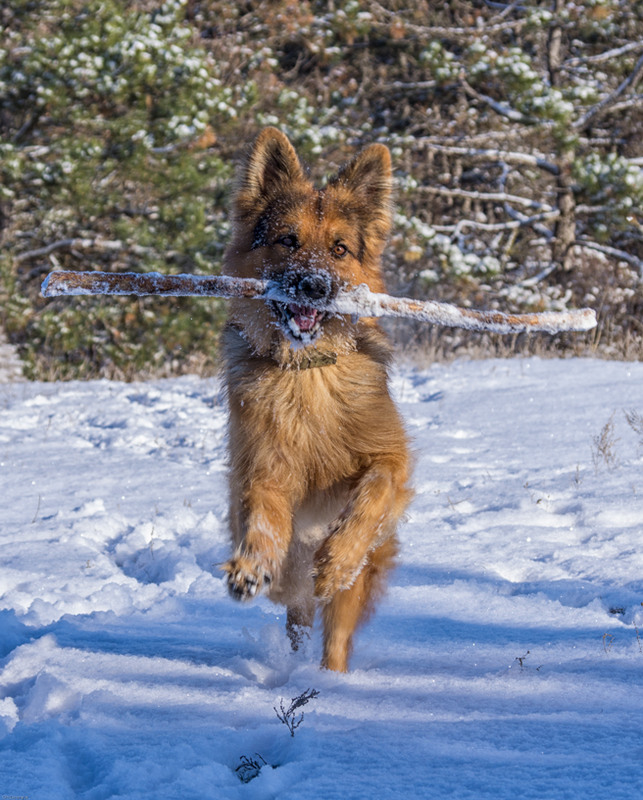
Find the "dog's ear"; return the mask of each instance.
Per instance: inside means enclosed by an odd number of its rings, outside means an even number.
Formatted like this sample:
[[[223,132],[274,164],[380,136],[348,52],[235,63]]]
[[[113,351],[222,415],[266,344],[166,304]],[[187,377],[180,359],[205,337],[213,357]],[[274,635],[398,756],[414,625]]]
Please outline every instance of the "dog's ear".
[[[386,146],[379,144],[372,144],[364,149],[338,171],[336,175],[329,180],[329,185],[343,188],[347,193],[352,205],[358,207],[373,235],[384,241],[388,235],[392,222],[392,173],[390,152]]]
[[[240,171],[237,192],[235,200],[238,208],[242,212],[247,209],[256,211],[265,201],[276,193],[283,190],[287,185],[305,178],[303,169],[294,148],[286,136],[279,130],[273,127],[267,127],[259,134],[250,153]]]

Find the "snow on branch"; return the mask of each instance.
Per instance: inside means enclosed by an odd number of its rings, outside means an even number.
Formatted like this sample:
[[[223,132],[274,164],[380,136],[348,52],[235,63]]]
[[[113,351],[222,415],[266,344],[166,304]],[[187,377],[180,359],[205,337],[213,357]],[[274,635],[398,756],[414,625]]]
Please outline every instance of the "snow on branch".
[[[428,38],[467,39],[480,32],[483,28],[475,26],[468,27],[422,26],[403,21],[404,29],[408,32]],[[498,22],[488,21],[484,28],[485,36],[510,30],[518,30],[524,26],[525,20],[519,19]],[[395,19],[399,12],[389,10],[378,3],[371,0],[370,9],[375,10],[390,19]]]
[[[60,249],[73,250],[80,250],[95,249],[108,252],[119,252],[125,249],[131,250],[136,255],[148,254],[152,249],[137,245],[126,243],[120,240],[105,239],[101,237],[91,238],[76,237],[58,240],[40,248],[25,251],[14,256],[14,262],[19,263],[46,256]]]
[[[506,203],[504,207],[506,212],[519,227],[531,226],[535,232],[549,240],[554,237],[554,233],[545,226],[540,224],[540,222],[560,218],[562,213],[560,209],[555,209],[551,211],[528,217],[516,210]]]
[[[574,246],[595,250],[615,258],[626,262],[638,268],[643,276],[643,261],[637,257],[625,251],[586,239],[575,239]]]
[[[555,333],[563,331],[586,331],[596,326],[595,312],[589,308],[575,311],[524,314],[508,314],[500,312],[465,309],[446,303],[394,297],[386,294],[372,292],[363,284],[357,287],[339,290],[334,297],[318,307],[331,313],[356,317],[405,317],[437,325],[504,334],[532,331]],[[266,280],[233,278],[228,276],[164,275],[157,273],[120,273],[56,271],[49,274],[42,285],[43,297],[66,295],[131,295],[206,296],[271,300],[279,302],[292,303],[294,299],[274,283]]]
[[[505,104],[499,102],[490,97],[475,90],[466,80],[463,74],[460,79],[460,83],[468,95],[490,106],[496,113],[509,119],[514,122],[530,125],[533,121],[518,111]]]
[[[488,148],[478,148],[437,144],[428,139],[424,142],[420,139],[415,141],[413,145],[425,144],[428,149],[448,155],[462,156],[472,160],[481,159],[487,161],[491,160],[503,163],[511,163],[537,167],[557,176],[560,171],[558,165],[552,163],[543,155],[538,155],[531,153],[513,152]]]
[[[453,189],[441,186],[423,186],[418,189],[423,193],[441,195],[441,196],[465,198],[483,201],[493,201],[505,203],[511,203],[542,211],[549,212],[553,210],[551,206],[520,196],[509,194],[502,192],[483,192],[459,189]]]
[[[605,61],[610,61],[623,55],[630,52],[637,52],[643,50],[643,41],[637,41],[635,42],[630,42],[620,47],[611,49],[595,55],[587,56],[575,57],[567,59],[561,67],[563,69],[579,66],[586,64],[599,63]]]
[[[431,225],[433,230],[440,233],[460,233],[468,228],[490,232],[498,232],[515,230],[523,227],[532,226],[536,229],[538,223],[559,217],[561,212],[557,209],[537,214],[528,217],[521,215],[515,219],[498,223],[486,223],[468,219],[463,219],[452,225]],[[511,213],[510,209],[507,213]]]
[[[615,90],[601,100],[591,108],[579,119],[572,124],[574,128],[582,130],[594,122],[606,113],[612,107],[625,91],[631,87],[634,88],[643,75],[643,55],[641,55],[638,60],[632,72]]]
[[[436,88],[437,84],[437,80],[425,80],[412,82],[398,81],[394,81],[386,84],[380,83],[373,87],[376,92],[383,92],[381,93],[392,91],[396,92],[415,91],[424,91]]]

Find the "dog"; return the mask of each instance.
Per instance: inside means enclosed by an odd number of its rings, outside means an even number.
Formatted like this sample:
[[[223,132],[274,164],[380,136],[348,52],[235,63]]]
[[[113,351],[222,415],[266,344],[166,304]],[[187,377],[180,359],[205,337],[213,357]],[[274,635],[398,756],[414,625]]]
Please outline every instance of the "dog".
[[[374,292],[384,291],[380,259],[391,228],[392,174],[390,152],[383,144],[370,144],[346,164],[321,188],[314,187],[288,138],[276,128],[262,130],[240,168],[232,205],[232,238],[224,256],[224,274],[234,277],[266,279],[280,290],[280,300],[263,302],[243,298],[231,300],[222,345],[229,413],[231,558],[223,565],[231,597],[245,602],[263,591],[273,602],[287,606],[287,631],[295,651],[311,628],[318,606],[323,620],[323,668],[347,672],[354,631],[374,607],[398,552],[397,528],[411,497],[409,447],[403,423],[388,390],[389,342],[374,320],[331,314],[323,310],[340,287],[366,284]]]

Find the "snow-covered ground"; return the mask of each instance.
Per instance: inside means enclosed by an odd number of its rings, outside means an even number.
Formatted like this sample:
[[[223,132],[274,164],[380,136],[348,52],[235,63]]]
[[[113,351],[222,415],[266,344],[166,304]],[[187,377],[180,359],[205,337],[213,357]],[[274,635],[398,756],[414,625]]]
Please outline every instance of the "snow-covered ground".
[[[0,383],[3,383],[23,380],[22,373],[22,366],[16,348],[9,344],[6,339],[4,332],[0,328]]]
[[[189,377],[150,383],[12,383],[0,385],[0,796],[42,800],[121,798],[143,799],[392,798],[640,800],[643,785],[643,364],[580,360],[529,360],[441,364],[422,372],[401,366],[394,376],[394,389],[415,442],[417,495],[401,533],[401,564],[376,615],[359,635],[350,675],[319,671],[319,631],[297,655],[288,651],[283,612],[263,599],[242,607],[227,598],[218,565],[226,556],[225,413],[217,381]],[[311,688],[318,690],[293,738],[273,708]],[[236,770],[244,757],[260,762],[268,763],[245,785]]]

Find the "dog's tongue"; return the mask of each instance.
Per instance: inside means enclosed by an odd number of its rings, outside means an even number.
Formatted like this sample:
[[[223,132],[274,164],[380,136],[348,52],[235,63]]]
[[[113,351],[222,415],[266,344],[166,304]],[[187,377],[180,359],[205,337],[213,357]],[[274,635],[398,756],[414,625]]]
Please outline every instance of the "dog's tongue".
[[[295,304],[292,304],[288,307],[293,315],[293,318],[300,331],[306,332],[312,330],[316,324],[318,311],[313,308]]]

